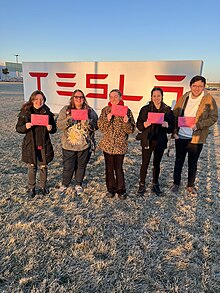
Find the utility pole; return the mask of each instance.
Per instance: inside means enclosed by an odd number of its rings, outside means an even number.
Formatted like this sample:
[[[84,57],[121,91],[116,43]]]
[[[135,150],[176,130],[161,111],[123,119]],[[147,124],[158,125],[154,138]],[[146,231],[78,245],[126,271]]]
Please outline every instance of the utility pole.
[[[17,54],[13,55],[16,57],[16,62],[17,66],[16,64],[17,68],[16,67],[17,70],[17,77],[19,77],[18,63],[18,59],[19,55]]]

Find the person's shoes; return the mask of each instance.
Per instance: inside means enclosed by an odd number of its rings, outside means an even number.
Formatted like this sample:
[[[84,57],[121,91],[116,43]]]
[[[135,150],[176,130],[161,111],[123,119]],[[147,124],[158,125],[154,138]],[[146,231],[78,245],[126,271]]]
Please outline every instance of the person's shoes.
[[[50,192],[48,188],[46,187],[42,188],[41,189],[41,193],[44,195],[48,195]]]
[[[137,191],[137,196],[143,196],[146,190],[145,188],[145,184],[144,183],[140,183],[139,186],[138,193]]]
[[[75,188],[76,195],[78,196],[82,195],[84,191],[83,190],[82,186],[78,185],[76,185]]]
[[[58,191],[61,193],[63,193],[67,190],[67,186],[63,185],[60,186]]]
[[[197,195],[198,193],[195,187],[187,187],[187,192],[191,195]]]
[[[111,192],[107,192],[106,195],[106,197],[111,198],[113,198],[115,195],[115,193]]]
[[[163,193],[160,189],[159,184],[154,184],[152,190],[155,194],[156,192],[156,195],[162,195]]]
[[[119,199],[124,200],[128,197],[127,196],[126,192],[122,192],[124,193],[118,193],[118,195]]]
[[[34,187],[33,189],[29,189],[28,192],[28,198],[34,198],[36,194],[35,189]]]
[[[175,184],[173,184],[173,185],[170,190],[172,191],[170,192],[177,193],[179,190],[179,185]]]

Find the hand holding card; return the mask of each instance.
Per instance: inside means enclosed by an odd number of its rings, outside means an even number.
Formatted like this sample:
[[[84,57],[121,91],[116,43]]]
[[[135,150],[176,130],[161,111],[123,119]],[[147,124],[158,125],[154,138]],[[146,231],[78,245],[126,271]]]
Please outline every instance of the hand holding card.
[[[148,122],[152,124],[163,124],[164,120],[164,113],[158,113],[152,112],[148,112],[148,116],[147,121]]]
[[[195,125],[195,117],[178,117],[178,127],[187,127],[191,128],[192,127]]]
[[[47,126],[49,123],[49,115],[32,114],[31,114],[31,121],[32,125],[41,126]]]
[[[112,107],[111,111],[112,115],[116,116],[120,116],[123,117],[127,115],[128,108],[127,106],[117,105],[113,104]]]
[[[71,109],[71,117],[75,120],[88,120],[88,109]]]

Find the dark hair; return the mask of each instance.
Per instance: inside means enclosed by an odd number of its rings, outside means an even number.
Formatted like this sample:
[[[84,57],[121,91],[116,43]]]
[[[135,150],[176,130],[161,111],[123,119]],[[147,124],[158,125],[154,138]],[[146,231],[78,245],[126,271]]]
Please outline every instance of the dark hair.
[[[110,91],[109,95],[109,97],[112,92],[117,92],[120,98],[122,98],[122,92],[118,89],[114,89]]]
[[[89,108],[88,103],[82,90],[78,89],[76,89],[72,94],[71,98],[70,99],[70,103],[68,107],[70,109],[74,109],[76,108],[74,100],[74,97],[77,92],[80,92],[82,94],[83,98],[83,102],[82,107],[83,109],[87,109]]]
[[[160,92],[163,98],[163,90],[159,87],[154,87],[151,91],[151,98],[155,90],[156,91],[160,91]]]
[[[33,105],[33,102],[37,94],[38,96],[38,94],[42,95],[42,96],[44,100],[44,104],[46,101],[46,97],[42,91],[38,90],[37,90],[33,92],[30,97],[28,102],[27,102],[23,105],[21,110],[25,110],[25,111],[30,109]]]
[[[206,80],[203,76],[197,75],[193,77],[190,81],[190,86],[194,83],[198,81],[200,81],[204,83],[204,87],[206,84]]]

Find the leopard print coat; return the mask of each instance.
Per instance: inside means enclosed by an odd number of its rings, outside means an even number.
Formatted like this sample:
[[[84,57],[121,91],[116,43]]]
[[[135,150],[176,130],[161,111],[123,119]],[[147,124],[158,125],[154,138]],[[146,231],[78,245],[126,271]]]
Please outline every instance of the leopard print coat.
[[[133,115],[130,109],[128,109],[128,113],[129,121],[126,123],[123,122],[123,117],[115,116],[114,115],[110,121],[107,120],[107,116],[111,111],[111,107],[107,106],[106,107],[102,109],[100,116],[98,120],[98,126],[100,130],[103,134],[103,136],[99,143],[99,148],[106,152],[106,153],[115,155],[116,154],[124,154],[127,152],[128,148],[128,135],[134,132],[135,128],[135,122],[133,116]]]

